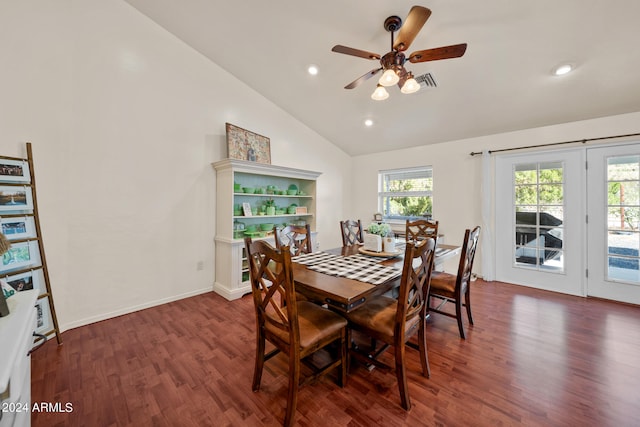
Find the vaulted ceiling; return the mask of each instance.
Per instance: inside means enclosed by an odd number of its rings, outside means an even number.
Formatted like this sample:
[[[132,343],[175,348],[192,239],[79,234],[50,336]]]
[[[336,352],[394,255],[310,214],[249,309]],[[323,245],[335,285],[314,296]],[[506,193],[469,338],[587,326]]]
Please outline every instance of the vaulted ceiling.
[[[126,0],[129,4],[349,154],[358,155],[632,112],[640,111],[640,53],[637,45],[640,40],[640,0],[541,0],[528,2],[509,0],[430,0],[425,2],[372,0],[346,1],[341,0],[307,1]],[[348,91],[344,86],[378,66],[380,62],[331,52],[331,48],[338,44],[383,55],[390,50],[390,34],[382,27],[387,16],[398,15],[404,20],[413,4],[430,8],[432,14],[409,48],[408,52],[461,43],[469,44],[465,55],[460,58],[406,65],[416,76],[431,73],[438,85],[409,95],[401,94],[397,87],[388,87],[389,99],[375,102],[370,96],[376,86],[377,76]],[[575,70],[564,76],[552,75],[553,68],[565,62],[573,64]],[[310,64],[318,65],[319,73],[314,77],[306,72]],[[372,119],[373,126],[365,127],[364,119]]]

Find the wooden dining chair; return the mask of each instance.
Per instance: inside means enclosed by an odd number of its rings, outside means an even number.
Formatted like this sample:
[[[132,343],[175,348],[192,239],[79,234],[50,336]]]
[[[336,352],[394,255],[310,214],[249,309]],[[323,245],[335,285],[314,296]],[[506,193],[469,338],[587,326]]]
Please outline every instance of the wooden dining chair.
[[[438,230],[438,221],[428,220],[423,219],[419,219],[414,221],[406,220],[405,236],[407,241],[417,241],[429,238],[433,238],[437,244]]]
[[[290,225],[283,228],[274,227],[274,234],[276,246],[277,249],[287,246],[291,249],[291,253],[296,256],[306,253],[312,253],[312,246],[310,225],[306,224],[305,226],[300,226]]]
[[[289,379],[288,394],[284,425],[291,426],[294,420],[299,386],[306,384],[333,369],[339,367],[338,381],[343,388],[347,381],[347,321],[341,316],[329,310],[308,301],[297,301],[291,262],[291,254],[287,245],[277,250],[264,240],[253,241],[247,236],[245,243],[247,258],[249,262],[251,285],[256,315],[256,357],[252,388],[254,392],[259,391],[264,362],[280,352],[287,353],[289,362]],[[304,358],[334,342],[338,342],[340,356],[327,362],[326,366],[316,367]],[[301,361],[313,368],[314,373],[300,382],[301,372]],[[268,340],[276,348],[265,355],[265,344]]]
[[[443,272],[433,272],[431,282],[431,286],[429,298],[429,312],[437,313],[457,319],[458,326],[460,335],[462,339],[466,338],[463,326],[462,311],[462,307],[465,305],[469,323],[473,326],[470,297],[470,279],[480,232],[480,226],[476,226],[473,230],[466,229],[461,252],[457,275],[454,275]],[[443,307],[449,300],[455,304],[455,314],[443,310]],[[440,304],[435,307],[432,304],[434,298],[440,300]]]
[[[394,369],[376,358],[390,346],[394,346],[395,369],[402,406],[405,410],[409,410],[411,406],[406,375],[405,349],[409,339],[418,332],[418,344],[423,376],[430,377],[430,370],[428,360],[426,338],[426,311],[430,280],[434,260],[435,240],[430,238],[416,243],[407,242],[398,299],[383,295],[371,298],[359,308],[345,315],[349,322],[349,342],[351,338],[351,330],[359,331],[384,344],[380,349],[373,348],[366,355],[356,349],[352,353],[355,359],[361,359],[364,363],[390,369]]]
[[[359,244],[364,242],[363,235],[363,230],[360,218],[359,220],[353,220],[348,219],[340,222],[340,228],[342,237],[343,247]]]

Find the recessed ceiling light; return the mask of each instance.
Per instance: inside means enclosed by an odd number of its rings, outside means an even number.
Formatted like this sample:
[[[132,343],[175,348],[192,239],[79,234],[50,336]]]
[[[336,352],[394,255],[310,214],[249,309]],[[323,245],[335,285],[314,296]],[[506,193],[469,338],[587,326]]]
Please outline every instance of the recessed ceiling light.
[[[555,74],[553,75],[559,76],[564,75],[572,71],[573,67],[571,64],[562,64],[554,69],[553,73]]]
[[[373,124],[373,120],[369,119],[366,119],[364,123],[366,125],[364,126],[371,127]]]
[[[308,68],[308,73],[312,75],[317,75],[319,70],[317,66],[312,64]]]

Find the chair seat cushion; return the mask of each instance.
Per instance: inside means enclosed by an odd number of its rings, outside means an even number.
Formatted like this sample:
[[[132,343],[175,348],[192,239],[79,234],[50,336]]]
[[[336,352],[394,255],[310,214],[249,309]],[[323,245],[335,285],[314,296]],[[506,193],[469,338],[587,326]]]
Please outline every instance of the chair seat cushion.
[[[323,338],[339,333],[341,329],[346,327],[347,323],[346,319],[339,315],[331,311],[309,301],[297,301],[298,321],[300,333],[300,348],[304,349],[313,345]],[[268,331],[277,336],[283,341],[289,343],[289,337],[288,333],[266,322],[265,327]]]
[[[369,300],[362,306],[346,315],[350,323],[354,324],[362,328],[376,331],[392,338],[394,334],[395,319],[398,302],[396,299],[384,296],[378,296]],[[419,317],[417,316],[406,322],[405,331],[409,330],[417,324]]]
[[[442,272],[437,272],[432,272],[430,288],[433,294],[449,295],[453,295],[455,293],[455,289],[457,276],[450,274]]]

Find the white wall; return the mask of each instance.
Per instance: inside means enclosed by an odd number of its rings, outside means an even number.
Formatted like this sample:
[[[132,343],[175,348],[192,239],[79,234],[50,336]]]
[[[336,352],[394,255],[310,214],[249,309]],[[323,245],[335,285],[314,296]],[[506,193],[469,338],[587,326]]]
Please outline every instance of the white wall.
[[[385,169],[429,165],[433,166],[434,179],[433,208],[434,219],[439,220],[439,230],[444,233],[446,243],[461,244],[464,234],[464,230],[481,224],[481,198],[480,194],[481,174],[481,156],[470,156],[470,152],[478,152],[484,149],[492,150],[583,139],[635,133],[640,132],[640,112],[622,115],[481,137],[370,155],[366,155],[354,157],[354,169],[359,173],[353,176],[354,185],[359,191],[353,193],[352,211],[354,217],[363,219],[364,227],[368,224],[377,208],[377,174],[379,170]],[[481,275],[482,252],[479,246],[473,270]],[[446,271],[453,272],[457,271],[457,260],[451,260],[445,266]]]
[[[215,173],[210,164],[226,156],[225,121],[270,137],[273,164],[319,171],[317,228],[321,246],[338,246],[340,239],[337,222],[344,217],[352,193],[341,184],[350,181],[351,159],[347,155],[122,1],[78,0],[52,2],[45,0],[0,2],[0,50],[4,55],[0,74],[0,155],[25,157],[25,141],[32,141],[44,242],[58,317],[63,330],[212,289],[214,278]],[[199,261],[205,263],[202,272],[195,269]]]

